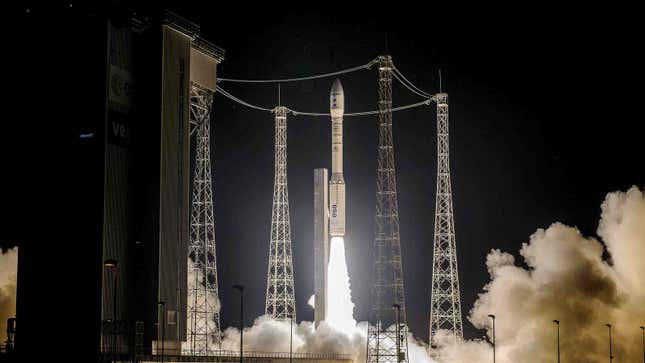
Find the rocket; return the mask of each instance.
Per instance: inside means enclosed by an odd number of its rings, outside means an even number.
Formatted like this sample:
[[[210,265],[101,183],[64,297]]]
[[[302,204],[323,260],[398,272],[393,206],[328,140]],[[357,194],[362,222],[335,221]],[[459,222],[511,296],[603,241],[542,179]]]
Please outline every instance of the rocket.
[[[330,96],[331,132],[332,164],[332,172],[329,184],[330,202],[329,214],[330,218],[329,230],[331,237],[344,237],[345,233],[345,183],[343,175],[343,124],[344,102],[344,92],[340,81],[337,78],[332,85]]]

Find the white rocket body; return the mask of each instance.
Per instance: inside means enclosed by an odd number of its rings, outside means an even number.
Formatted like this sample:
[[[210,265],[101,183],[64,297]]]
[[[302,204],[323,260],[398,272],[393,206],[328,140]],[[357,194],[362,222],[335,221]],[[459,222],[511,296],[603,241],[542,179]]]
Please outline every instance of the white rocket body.
[[[332,85],[330,96],[330,110],[332,125],[332,140],[331,144],[332,150],[332,172],[329,185],[330,205],[330,225],[329,232],[332,237],[344,237],[345,233],[345,183],[343,175],[343,124],[344,102],[344,92],[340,82],[337,78]]]

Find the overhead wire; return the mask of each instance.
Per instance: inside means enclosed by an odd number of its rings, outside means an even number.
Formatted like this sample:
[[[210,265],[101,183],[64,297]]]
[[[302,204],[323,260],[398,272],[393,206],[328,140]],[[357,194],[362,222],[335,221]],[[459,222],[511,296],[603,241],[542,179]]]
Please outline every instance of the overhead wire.
[[[353,72],[358,71],[364,69],[368,69],[377,62],[377,59],[374,59],[369,62],[363,65],[358,66],[338,71],[322,74],[317,75],[293,78],[275,79],[245,79],[223,78],[218,77],[217,82],[255,83],[283,83],[317,79],[329,77]]]
[[[274,109],[254,105],[239,98],[234,96],[218,85],[216,88],[217,92],[235,102],[250,108],[262,111],[270,112],[274,112]],[[427,105],[434,101],[434,97],[431,97],[423,101],[407,105],[395,107],[390,109],[391,112],[399,111]],[[330,116],[330,113],[320,113],[299,111],[288,108],[286,109],[295,116],[310,116],[319,117]],[[344,116],[350,117],[359,116],[375,115],[389,110],[374,110],[370,111],[354,112],[345,113]]]
[[[394,112],[408,109],[430,104],[435,98],[431,98],[429,99],[412,104],[392,108],[388,111]],[[376,110],[370,111],[356,112],[344,113],[343,117],[344,116],[349,117],[360,116],[375,115],[389,110]],[[293,113],[294,116],[300,115],[317,117],[318,116],[330,116],[330,113],[323,113],[303,112],[295,110],[289,109],[289,111]]]
[[[219,93],[233,101],[242,105],[258,110],[270,112],[272,112],[275,110],[271,109],[254,105],[248,102],[242,100],[232,95],[223,89],[218,85],[216,87],[216,93]]]
[[[363,69],[368,69],[378,61],[377,57],[366,64],[339,71],[328,73],[304,77],[266,80],[256,79],[244,79],[218,78],[217,82],[260,83],[283,83],[323,78],[357,71]],[[392,108],[390,111],[394,112],[417,107],[424,105],[428,105],[435,100],[435,96],[422,90],[416,86],[407,78],[394,66],[392,74],[396,80],[413,93],[426,99],[425,100],[412,104]],[[275,109],[254,105],[231,94],[217,84],[216,90],[224,96],[237,103],[253,109],[274,113]],[[294,116],[298,115],[318,117],[330,116],[330,113],[307,112],[294,110],[287,108],[288,112],[291,112]],[[355,112],[346,113],[343,115],[348,117],[359,116],[375,115],[388,110],[375,110],[371,111]]]
[[[407,88],[413,92],[419,95],[427,98],[432,97],[432,94],[426,92],[417,87],[410,81],[400,72],[396,66],[393,66],[393,70],[394,70],[393,74],[397,80],[403,84]]]
[[[425,93],[422,93],[417,91],[408,84],[401,79],[396,73],[392,72],[392,74],[394,77],[396,79],[405,87],[410,91],[413,93],[418,95],[424,98],[429,98],[433,96]]]

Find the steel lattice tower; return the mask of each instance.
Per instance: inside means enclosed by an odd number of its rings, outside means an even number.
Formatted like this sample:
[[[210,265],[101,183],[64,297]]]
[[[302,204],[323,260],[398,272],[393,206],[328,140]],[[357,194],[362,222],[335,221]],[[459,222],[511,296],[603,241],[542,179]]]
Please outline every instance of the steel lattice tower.
[[[441,329],[451,331],[456,339],[463,339],[461,307],[454,222],[449,161],[449,134],[448,97],[447,93],[440,93],[435,96],[437,104],[437,172],[433,264],[430,325],[429,329],[431,346],[436,332]]]
[[[288,111],[286,107],[279,106],[274,109],[275,117],[275,147],[274,186],[270,243],[267,283],[265,313],[277,319],[283,320],[296,319],[294,283],[291,247],[291,235],[289,206],[287,182],[287,115]]]
[[[218,288],[214,226],[213,200],[211,172],[210,137],[210,112],[212,104],[213,93],[194,84],[191,84],[190,95],[190,119],[192,130],[195,135],[195,157],[192,193],[190,238],[188,272],[188,294],[187,299],[188,321],[188,349],[191,354],[198,355],[207,355],[212,351],[219,348],[221,338],[220,331]]]
[[[406,325],[407,324],[402,267],[395,163],[392,130],[392,61],[390,56],[380,56],[378,60],[379,64],[379,117],[377,182],[376,207],[376,227],[374,245],[373,289],[372,324],[369,324],[367,362],[408,362]],[[402,327],[398,341],[403,357],[397,358],[397,347],[396,314],[392,304],[400,304],[400,323]]]

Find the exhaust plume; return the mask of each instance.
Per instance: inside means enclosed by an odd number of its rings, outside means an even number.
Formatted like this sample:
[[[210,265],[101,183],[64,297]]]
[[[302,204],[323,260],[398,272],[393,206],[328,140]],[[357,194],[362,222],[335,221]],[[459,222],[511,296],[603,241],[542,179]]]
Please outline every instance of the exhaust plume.
[[[643,358],[639,326],[645,325],[645,195],[635,186],[628,191],[608,194],[602,206],[601,218],[597,232],[604,244],[592,237],[585,237],[575,228],[556,223],[545,229],[538,229],[522,247],[519,253],[527,267],[517,265],[513,256],[499,250],[491,250],[486,262],[491,280],[484,288],[470,313],[469,319],[475,327],[487,330],[488,337],[492,339],[492,327],[488,314],[496,314],[496,329],[497,361],[503,363],[519,362],[534,363],[555,360],[557,347],[555,319],[560,320],[561,356],[564,362],[605,362],[608,356],[608,333],[606,323],[612,324],[614,362],[636,362]],[[444,335],[439,335],[436,340],[440,362],[489,362],[492,356],[492,346],[483,340],[453,343]]]
[[[326,320],[328,324],[340,331],[345,332],[351,331],[356,326],[356,322],[353,317],[354,305],[351,296],[351,292],[345,254],[345,246],[343,237],[332,237],[330,245],[330,251],[328,267],[328,308]]]
[[[294,352],[349,354],[355,362],[364,362],[367,344],[367,322],[357,323],[353,316],[354,304],[352,300],[345,254],[344,237],[333,237],[330,246],[330,257],[328,266],[329,286],[329,306],[327,319],[320,323],[316,329],[314,323],[306,321],[293,325],[292,348]],[[273,352],[288,352],[290,341],[290,322],[277,320],[265,315],[256,319],[252,327],[244,329],[244,351]],[[408,339],[410,362],[419,363],[429,363],[434,362],[428,357],[427,347],[420,343],[409,332]],[[239,330],[231,327],[225,330],[221,349],[234,351],[239,350]],[[313,306],[313,299],[309,298],[309,303]]]
[[[489,314],[496,314],[497,363],[536,363],[556,360],[556,330],[553,319],[561,321],[561,359],[566,362],[605,362],[608,356],[608,341],[606,323],[612,323],[614,362],[635,362],[642,359],[640,325],[645,325],[645,193],[633,186],[629,191],[609,193],[601,206],[602,212],[597,234],[602,240],[584,236],[575,228],[557,222],[545,229],[538,229],[519,250],[523,264],[517,264],[514,255],[493,249],[487,257],[486,263],[491,280],[483,289],[469,315],[469,320],[475,327],[486,330],[489,340],[493,337]],[[293,352],[303,352],[351,354],[355,362],[365,362],[367,322],[355,323],[343,238],[333,238],[329,264],[330,304],[329,317],[315,329],[313,323],[304,321],[293,326]],[[485,340],[454,341],[449,333],[441,330],[435,340],[436,350],[431,353],[441,363],[489,363],[492,358],[492,346]],[[288,321],[277,321],[266,315],[256,319],[253,326],[245,329],[244,350],[284,352],[289,350],[290,326]],[[408,333],[409,363],[432,363],[427,346]],[[239,350],[239,330],[229,327],[224,334],[222,349]]]

